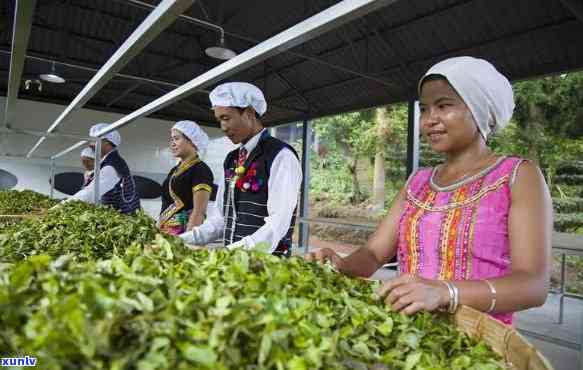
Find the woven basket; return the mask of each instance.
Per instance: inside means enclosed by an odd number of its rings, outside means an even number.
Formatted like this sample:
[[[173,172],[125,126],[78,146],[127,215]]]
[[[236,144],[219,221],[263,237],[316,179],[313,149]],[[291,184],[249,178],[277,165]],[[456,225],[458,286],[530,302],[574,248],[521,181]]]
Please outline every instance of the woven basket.
[[[453,321],[458,328],[473,338],[482,340],[489,346],[516,370],[553,370],[552,366],[535,347],[513,328],[502,323],[492,318],[488,315],[466,306],[462,306],[453,317]]]

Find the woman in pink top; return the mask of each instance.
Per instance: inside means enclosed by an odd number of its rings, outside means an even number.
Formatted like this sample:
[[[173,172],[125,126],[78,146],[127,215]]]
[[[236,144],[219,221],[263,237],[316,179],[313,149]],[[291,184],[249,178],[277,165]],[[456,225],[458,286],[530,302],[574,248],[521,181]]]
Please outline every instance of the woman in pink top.
[[[397,254],[401,275],[384,283],[379,293],[393,309],[410,315],[421,310],[445,309],[453,313],[460,303],[483,311],[508,324],[512,323],[512,312],[541,305],[545,302],[548,291],[552,225],[552,208],[548,189],[537,165],[519,158],[496,156],[487,145],[489,135],[505,126],[510,120],[514,106],[512,88],[508,80],[486,61],[469,57],[456,57],[434,65],[419,82],[421,132],[435,151],[446,155],[446,162],[434,168],[421,169],[412,175],[394,201],[390,210],[366,245],[344,259],[330,249],[322,249],[308,255],[307,259],[330,260],[341,271],[349,275],[368,277]]]

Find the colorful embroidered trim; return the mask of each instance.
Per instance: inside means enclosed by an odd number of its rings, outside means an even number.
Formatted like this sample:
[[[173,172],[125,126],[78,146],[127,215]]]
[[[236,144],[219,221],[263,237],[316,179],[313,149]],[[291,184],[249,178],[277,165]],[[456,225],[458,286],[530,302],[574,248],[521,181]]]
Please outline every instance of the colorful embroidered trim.
[[[448,211],[456,208],[465,207],[478,201],[487,194],[495,191],[502,187],[507,181],[508,183],[509,175],[504,176],[494,183],[482,189],[476,194],[469,198],[458,201],[442,206],[435,207],[427,205],[427,204],[415,198],[415,196],[407,189],[407,200],[414,204],[416,207],[421,208],[427,211],[434,212],[439,212]]]

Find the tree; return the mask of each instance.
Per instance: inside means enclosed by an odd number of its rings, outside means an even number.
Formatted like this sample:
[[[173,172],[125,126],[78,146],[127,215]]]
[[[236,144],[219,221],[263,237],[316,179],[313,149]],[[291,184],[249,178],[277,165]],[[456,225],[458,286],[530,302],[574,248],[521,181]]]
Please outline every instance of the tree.
[[[375,109],[375,125],[376,137],[374,163],[373,188],[373,195],[371,211],[375,213],[383,212],[386,195],[385,197],[385,182],[386,178],[385,163],[385,154],[386,146],[385,144],[390,136],[390,126],[389,107],[379,107]]]
[[[371,147],[374,143],[370,136],[370,131],[374,124],[371,110],[367,110],[358,112],[348,113],[326,117],[316,120],[314,124],[314,129],[321,144],[326,147],[328,153],[339,152],[344,161],[340,164],[341,170],[347,171],[351,178],[352,190],[349,199],[354,204],[362,202],[365,197],[357,175],[357,171],[360,159],[366,154],[371,153]]]

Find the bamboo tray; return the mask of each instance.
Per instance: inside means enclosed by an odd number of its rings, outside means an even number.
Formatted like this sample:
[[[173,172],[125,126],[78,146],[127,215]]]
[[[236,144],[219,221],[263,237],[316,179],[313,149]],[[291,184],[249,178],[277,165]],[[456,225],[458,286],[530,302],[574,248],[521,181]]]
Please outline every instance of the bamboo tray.
[[[553,370],[552,366],[540,352],[512,327],[506,325],[492,318],[488,315],[466,306],[462,306],[452,318],[455,325],[461,330],[471,337],[477,339],[482,340],[506,361],[514,370]]]

